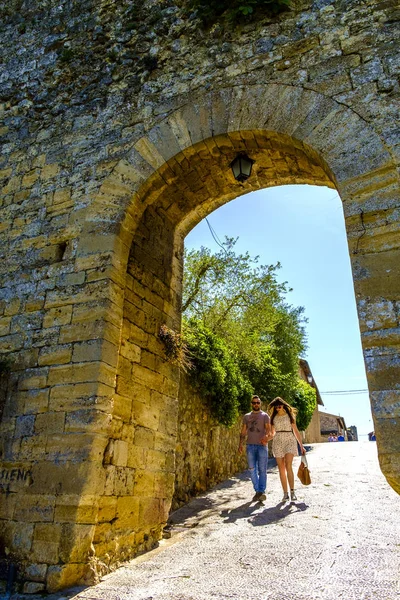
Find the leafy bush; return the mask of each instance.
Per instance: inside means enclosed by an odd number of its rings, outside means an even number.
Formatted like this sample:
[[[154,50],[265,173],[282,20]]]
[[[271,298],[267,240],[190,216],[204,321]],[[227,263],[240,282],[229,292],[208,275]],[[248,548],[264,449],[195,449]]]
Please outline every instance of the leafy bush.
[[[290,400],[291,405],[296,408],[298,412],[296,420],[298,429],[303,432],[308,427],[317,404],[316,390],[303,380],[299,379],[295,390]]]
[[[185,324],[184,336],[190,352],[193,367],[189,372],[194,388],[198,390],[207,402],[212,414],[221,424],[229,426],[235,423],[240,412],[245,412],[249,410],[252,387],[250,383],[243,375],[237,363],[225,342],[195,319]]]

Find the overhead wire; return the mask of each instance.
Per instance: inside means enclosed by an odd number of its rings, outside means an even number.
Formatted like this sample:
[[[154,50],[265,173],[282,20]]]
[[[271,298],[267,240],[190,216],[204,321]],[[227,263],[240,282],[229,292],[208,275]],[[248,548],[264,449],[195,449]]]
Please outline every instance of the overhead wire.
[[[210,230],[212,236],[215,242],[226,252],[227,252],[226,249],[221,242],[218,237],[215,231],[212,227],[206,216],[206,218],[205,219]]]
[[[359,394],[366,393],[370,390],[366,389],[360,389],[358,390],[348,390],[328,391],[320,391],[320,394],[331,395],[346,395]]]

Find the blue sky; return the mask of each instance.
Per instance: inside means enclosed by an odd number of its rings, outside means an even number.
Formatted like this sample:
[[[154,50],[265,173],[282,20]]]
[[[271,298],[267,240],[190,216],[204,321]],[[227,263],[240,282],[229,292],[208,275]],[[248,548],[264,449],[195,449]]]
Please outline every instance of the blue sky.
[[[325,405],[322,410],[343,416],[347,426],[356,425],[360,436],[364,435],[373,429],[368,393],[345,395],[331,395],[322,392],[367,389],[367,384],[361,346],[352,279],[341,201],[336,191],[325,187],[292,185],[265,189],[239,197],[209,215],[208,220],[221,241],[226,236],[239,238],[236,247],[237,252],[249,251],[252,256],[260,255],[260,264],[273,264],[279,261],[282,267],[278,273],[278,281],[286,281],[293,290],[287,297],[289,304],[304,306],[307,319],[308,348],[306,356]],[[214,250],[219,249],[210,232],[207,222],[204,220],[187,235],[185,242],[187,248],[199,248],[205,246]]]

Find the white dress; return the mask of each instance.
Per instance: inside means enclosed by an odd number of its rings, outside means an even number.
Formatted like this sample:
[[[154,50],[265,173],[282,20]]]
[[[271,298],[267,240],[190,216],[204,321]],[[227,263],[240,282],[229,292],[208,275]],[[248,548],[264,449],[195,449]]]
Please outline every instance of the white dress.
[[[280,416],[275,416],[273,425],[276,433],[272,442],[272,451],[275,458],[281,458],[288,454],[298,455],[297,440],[292,430],[291,424],[289,416],[287,414]]]

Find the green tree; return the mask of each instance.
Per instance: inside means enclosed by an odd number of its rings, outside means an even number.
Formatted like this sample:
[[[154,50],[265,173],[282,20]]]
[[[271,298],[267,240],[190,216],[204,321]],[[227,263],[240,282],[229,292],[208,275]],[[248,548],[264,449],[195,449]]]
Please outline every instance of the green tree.
[[[290,400],[296,388],[298,377],[298,358],[305,348],[305,337],[303,308],[294,308],[285,302],[285,296],[289,289],[286,283],[278,283],[276,276],[280,265],[258,265],[258,257],[251,258],[248,253],[236,254],[234,247],[237,240],[226,238],[222,249],[213,255],[209,249],[203,247],[198,251],[193,250],[186,253],[183,293],[183,335],[191,353],[194,366],[192,374],[197,386],[202,386],[210,404],[221,402],[218,398],[224,397],[222,406],[232,401],[233,411],[221,410],[224,415],[237,414],[237,409],[245,410],[249,408],[250,393],[254,390],[267,402],[277,395],[282,395]],[[225,417],[229,422],[233,422],[231,416]]]

